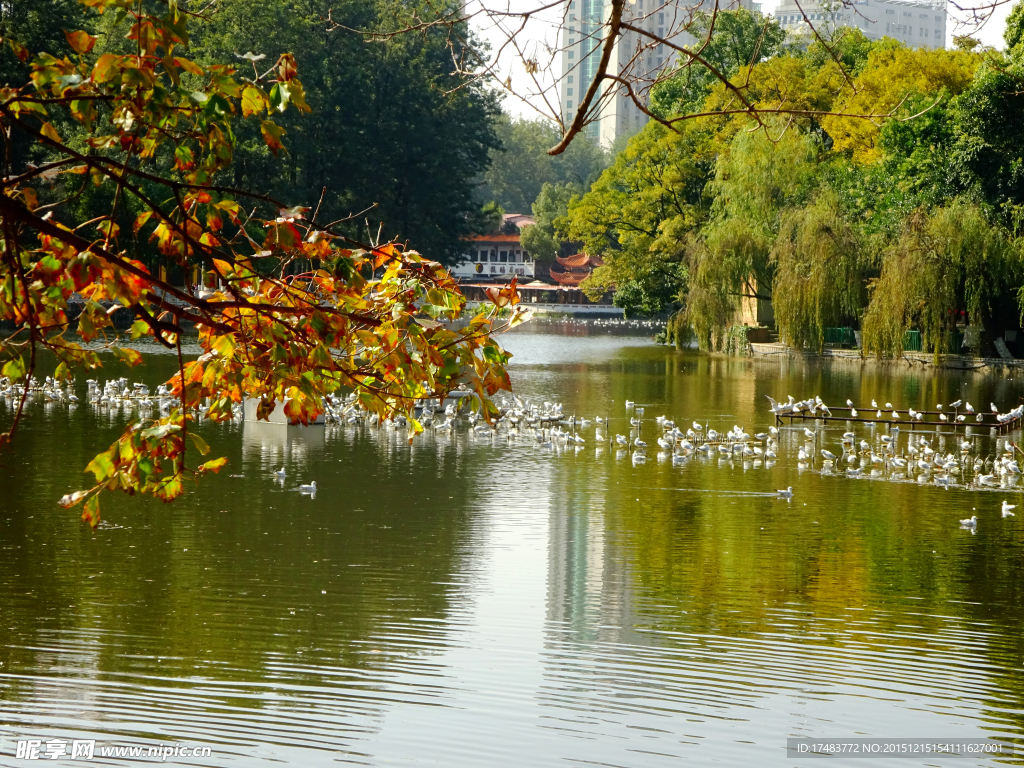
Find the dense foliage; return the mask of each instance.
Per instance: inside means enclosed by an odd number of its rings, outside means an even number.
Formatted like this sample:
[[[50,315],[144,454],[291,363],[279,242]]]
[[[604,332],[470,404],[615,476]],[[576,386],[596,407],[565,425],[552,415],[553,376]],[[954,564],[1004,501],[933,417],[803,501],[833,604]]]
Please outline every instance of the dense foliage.
[[[302,75],[304,89],[296,111],[283,102],[274,103],[275,123],[287,139],[288,151],[279,156],[264,142],[258,120],[233,125],[233,163],[222,181],[320,210],[322,221],[335,221],[361,212],[365,213],[337,226],[349,236],[367,239],[367,224],[384,239],[409,243],[441,263],[452,264],[462,252],[461,240],[478,229],[479,202],[473,192],[499,143],[495,127],[499,114],[495,98],[483,87],[453,73],[452,52],[444,30],[371,42],[348,29],[393,30],[417,13],[431,13],[424,3],[311,0],[298,5],[284,0],[220,0],[199,18],[191,17],[188,29],[189,56],[197,65],[234,64],[243,78],[259,75],[283,53],[291,52]],[[59,57],[72,52],[63,30],[83,30],[98,38],[89,55],[134,53],[136,42],[128,37],[133,18],[121,13],[96,14],[74,0],[16,0],[0,9],[9,36],[34,53],[46,51]],[[29,68],[7,49],[0,60],[0,81],[12,86],[25,82]],[[153,2],[153,14],[166,14],[166,3]],[[96,195],[80,201],[82,211],[94,204]],[[452,3],[431,3],[436,14]],[[328,16],[343,27],[331,27]]]
[[[926,350],[947,351],[957,325],[979,327],[983,345],[1021,324],[1018,293],[1024,283],[1021,231],[1024,213],[1024,46],[1020,41],[1024,3],[1017,4],[1007,30],[1007,53],[962,44],[955,50],[910,49],[892,40],[868,41],[857,30],[838,30],[833,56],[818,42],[800,47],[785,43],[772,23],[745,12],[725,13],[708,49],[734,87],[711,77],[698,82],[687,68],[656,90],[651,100],[664,119],[695,112],[713,113],[707,118],[674,122],[673,130],[652,121],[586,194],[570,203],[556,235],[575,238],[606,262],[583,287],[595,295],[617,286],[617,303],[633,313],[675,312],[670,326],[679,338],[692,329],[703,348],[720,346],[727,329],[770,300],[781,339],[795,346],[820,349],[827,327],[850,326],[863,329],[864,348],[888,355],[902,352],[905,330],[921,330]],[[804,110],[800,116],[743,113],[739,94],[757,107]],[[749,43],[758,29],[765,34],[759,51]]]
[[[142,360],[139,350],[123,346],[110,317],[118,311],[132,314],[131,339],[146,337],[177,352],[178,373],[166,383],[178,407],[131,423],[119,439],[88,466],[95,483],[61,500],[67,506],[84,505],[86,520],[97,523],[101,491],[118,489],[171,501],[182,493],[186,478],[222,467],[224,458],[189,468],[185,462],[189,439],[203,455],[210,449],[188,426],[198,413],[213,421],[228,420],[242,399],[253,398],[263,419],[280,403],[295,422],[308,423],[324,411],[324,397],[340,391],[353,393],[362,407],[382,417],[405,414],[412,434],[420,429],[413,408],[420,398],[443,396],[457,385],[470,388],[487,419],[496,412],[488,397],[508,385],[505,354],[491,337],[492,320],[483,314],[455,327],[466,301],[440,261],[377,239],[362,246],[321,208],[280,203],[275,190],[300,190],[299,176],[337,158],[318,159],[289,137],[306,129],[345,132],[343,122],[363,119],[335,111],[330,121],[285,122],[284,115],[311,112],[310,94],[293,54],[247,54],[233,63],[192,57],[190,30],[194,20],[173,4],[148,14],[133,0],[86,0],[101,15],[101,36],[77,28],[65,31],[65,56],[30,50],[10,37],[3,44],[18,60],[0,94],[0,121],[7,143],[0,209],[0,321],[15,331],[0,341],[0,373],[21,393],[14,423],[0,438],[0,448],[11,442],[43,354],[57,358],[56,381],[100,367],[111,354],[133,366]],[[267,43],[286,44],[289,36],[274,39],[271,6],[248,6]],[[188,363],[182,358],[181,335],[188,328],[196,329],[204,355]],[[436,158],[401,165],[402,184],[417,186]],[[236,167],[268,154],[282,159],[290,181],[269,170]],[[374,179],[338,179],[340,188],[322,177],[336,196]],[[516,304],[515,284],[493,295],[498,305]],[[30,67],[28,80],[10,84],[20,65]],[[232,183],[255,184],[266,182],[251,192]],[[387,122],[401,116],[381,112]]]
[[[559,141],[560,135],[554,125],[542,120],[515,119],[499,114],[494,125],[499,144],[490,151],[490,164],[483,176],[477,195],[483,202],[495,202],[507,213],[529,214],[545,184],[560,185],[572,185],[576,188],[588,189],[608,164],[607,153],[593,141],[582,136],[572,142],[565,152],[553,157],[547,151]]]

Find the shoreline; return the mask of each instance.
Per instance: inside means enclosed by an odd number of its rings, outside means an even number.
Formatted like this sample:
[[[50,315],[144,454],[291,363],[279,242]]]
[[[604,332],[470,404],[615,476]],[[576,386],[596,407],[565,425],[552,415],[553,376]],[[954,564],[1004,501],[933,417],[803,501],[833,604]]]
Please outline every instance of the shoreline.
[[[932,368],[973,371],[984,371],[1024,369],[1024,359],[1007,360],[1000,358],[984,358],[953,354],[941,354],[936,357],[933,353],[913,352],[904,352],[900,358],[880,358],[875,353],[864,354],[859,350],[834,349],[826,348],[820,353],[807,350],[796,350],[782,343],[765,343],[749,342],[750,358],[766,360],[783,356],[787,358],[798,358],[802,360],[818,360],[839,361],[874,367],[899,367],[912,368],[916,366]]]

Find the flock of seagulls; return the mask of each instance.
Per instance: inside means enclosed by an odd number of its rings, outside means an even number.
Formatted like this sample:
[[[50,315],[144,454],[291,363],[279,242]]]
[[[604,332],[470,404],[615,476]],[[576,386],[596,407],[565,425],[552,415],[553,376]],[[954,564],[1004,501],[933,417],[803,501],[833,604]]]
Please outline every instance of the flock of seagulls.
[[[663,415],[645,421],[645,407],[627,399],[625,406],[629,429],[613,434],[609,415],[579,418],[567,415],[561,402],[534,402],[514,395],[498,402],[500,416],[491,423],[461,405],[468,392],[454,392],[446,401],[425,400],[416,418],[428,434],[450,437],[461,426],[467,426],[470,437],[492,443],[530,440],[543,450],[581,450],[591,443],[600,450],[605,444],[615,449],[617,459],[629,456],[634,466],[646,463],[649,449],[657,449],[658,458],[680,467],[696,457],[730,462],[737,459],[770,467],[779,459],[781,435],[795,434],[797,467],[801,472],[814,467],[820,455],[822,475],[923,483],[974,490],[1015,490],[1022,476],[1022,467],[1015,454],[1019,449],[1009,441],[997,437],[992,455],[978,453],[978,442],[967,436],[938,435],[932,441],[917,432],[902,440],[899,424],[890,425],[886,434],[876,434],[876,424],[870,424],[867,436],[847,430],[837,439],[821,428],[775,427],[753,434],[737,424],[723,431],[695,420],[685,427]],[[152,394],[147,384],[119,378],[102,382],[87,380],[85,401],[103,412],[147,415],[155,410],[165,415],[178,401],[162,384]],[[370,426],[403,434],[411,441],[413,433],[405,416],[385,420],[361,407],[354,394],[327,396],[324,405],[327,424]],[[47,376],[44,381],[28,380],[28,395],[51,403],[78,404],[74,382],[61,382]],[[769,397],[772,414],[829,415],[830,409],[819,396],[798,401],[791,396],[781,403]],[[25,386],[0,377],[0,397],[9,400],[25,395]],[[959,423],[976,411],[970,403],[958,400],[945,406]],[[1024,416],[1024,405],[1002,413],[993,402],[989,408],[1000,423]],[[296,486],[300,493],[316,498],[316,480]],[[1013,517],[1015,506],[1003,500],[1001,511],[1003,519]],[[961,527],[977,530],[977,515],[960,520]],[[779,499],[792,500],[792,486],[774,492]],[[288,474],[283,466],[272,474],[283,485]],[[920,421],[921,413],[911,408],[905,411],[912,420]],[[900,412],[888,401],[883,408],[897,418]],[[873,399],[870,407],[880,414],[883,406]],[[236,405],[234,416],[242,419],[242,405]],[[857,413],[852,402],[846,400],[851,413]],[[611,324],[623,321],[580,321]],[[940,418],[948,413],[939,405]],[[207,406],[195,412],[201,418]]]
[[[813,418],[820,412],[822,416],[832,417],[832,412],[819,396],[798,401],[789,395],[787,402],[779,402],[768,396],[771,406],[771,412],[777,416],[785,416],[796,415]],[[978,424],[984,421],[984,414],[979,412],[968,402],[958,400],[946,406],[953,411],[952,417],[944,408],[943,404],[936,404],[936,412],[941,423],[965,424],[972,415]],[[901,421],[901,413],[890,401],[881,406],[876,400],[871,400],[871,409],[875,411],[875,419]],[[1002,424],[1024,417],[1024,404],[1008,412],[1001,412],[994,403],[990,403],[990,411],[998,423]],[[905,412],[910,422],[921,423],[928,414],[908,407]],[[852,400],[846,399],[846,405],[852,419],[860,418],[860,413]],[[960,413],[961,406],[964,412]]]

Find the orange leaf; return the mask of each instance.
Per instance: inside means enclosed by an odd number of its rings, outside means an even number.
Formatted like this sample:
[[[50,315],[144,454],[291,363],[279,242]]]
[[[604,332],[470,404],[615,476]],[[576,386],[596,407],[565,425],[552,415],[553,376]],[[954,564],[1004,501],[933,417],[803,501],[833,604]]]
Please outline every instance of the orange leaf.
[[[286,133],[285,129],[280,127],[268,120],[261,121],[261,133],[265,142],[276,157],[278,150],[286,149],[279,139]]]
[[[79,31],[65,32],[65,35],[69,43],[78,54],[82,55],[92,50],[98,38],[80,30]]]

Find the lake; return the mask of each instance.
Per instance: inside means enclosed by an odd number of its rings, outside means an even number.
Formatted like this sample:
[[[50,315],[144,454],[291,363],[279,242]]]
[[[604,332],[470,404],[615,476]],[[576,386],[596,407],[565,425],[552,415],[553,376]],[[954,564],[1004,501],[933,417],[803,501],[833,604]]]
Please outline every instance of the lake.
[[[946,738],[1024,744],[1024,516],[1001,518],[1000,503],[1021,501],[1017,488],[938,487],[930,475],[822,473],[822,461],[798,464],[803,428],[783,428],[775,464],[697,456],[677,466],[649,447],[645,464],[594,440],[594,425],[581,429],[585,445],[547,448],[528,436],[423,435],[408,445],[403,432],[363,424],[293,429],[262,424],[201,425],[198,430],[229,465],[170,505],[107,494],[100,528],[91,530],[55,501],[85,483],[84,465],[119,434],[125,415],[37,402],[29,408],[13,452],[0,457],[0,765],[25,765],[14,754],[17,740],[96,740],[95,764],[128,765],[139,761],[99,755],[101,745],[208,745],[210,756],[167,758],[180,765],[556,766],[800,765],[786,753],[787,738]],[[533,323],[505,336],[515,393],[525,399],[563,403],[565,415],[610,417],[611,433],[629,433],[627,399],[646,406],[640,435],[654,446],[657,415],[727,431],[736,423],[754,434],[775,424],[766,398],[819,396],[831,404],[882,402],[921,409],[961,399],[1010,410],[1024,393],[1019,379],[981,374],[709,357],[653,344],[651,328],[576,321]],[[174,359],[155,355],[134,372],[112,366],[98,378],[124,376],[156,386],[173,371]],[[853,765],[989,765],[1023,760],[980,756],[964,759],[912,756]],[[817,425],[814,452],[838,449],[845,423]],[[970,436],[973,454],[992,456],[998,439],[985,427]],[[936,452],[955,452],[960,439],[951,430],[927,436]],[[851,427],[874,446],[885,427]],[[0,428],[9,424],[12,405],[0,399]],[[296,488],[313,479],[319,487],[313,499]],[[980,519],[975,533],[957,523],[973,514]],[[792,485],[791,501],[774,493]]]

